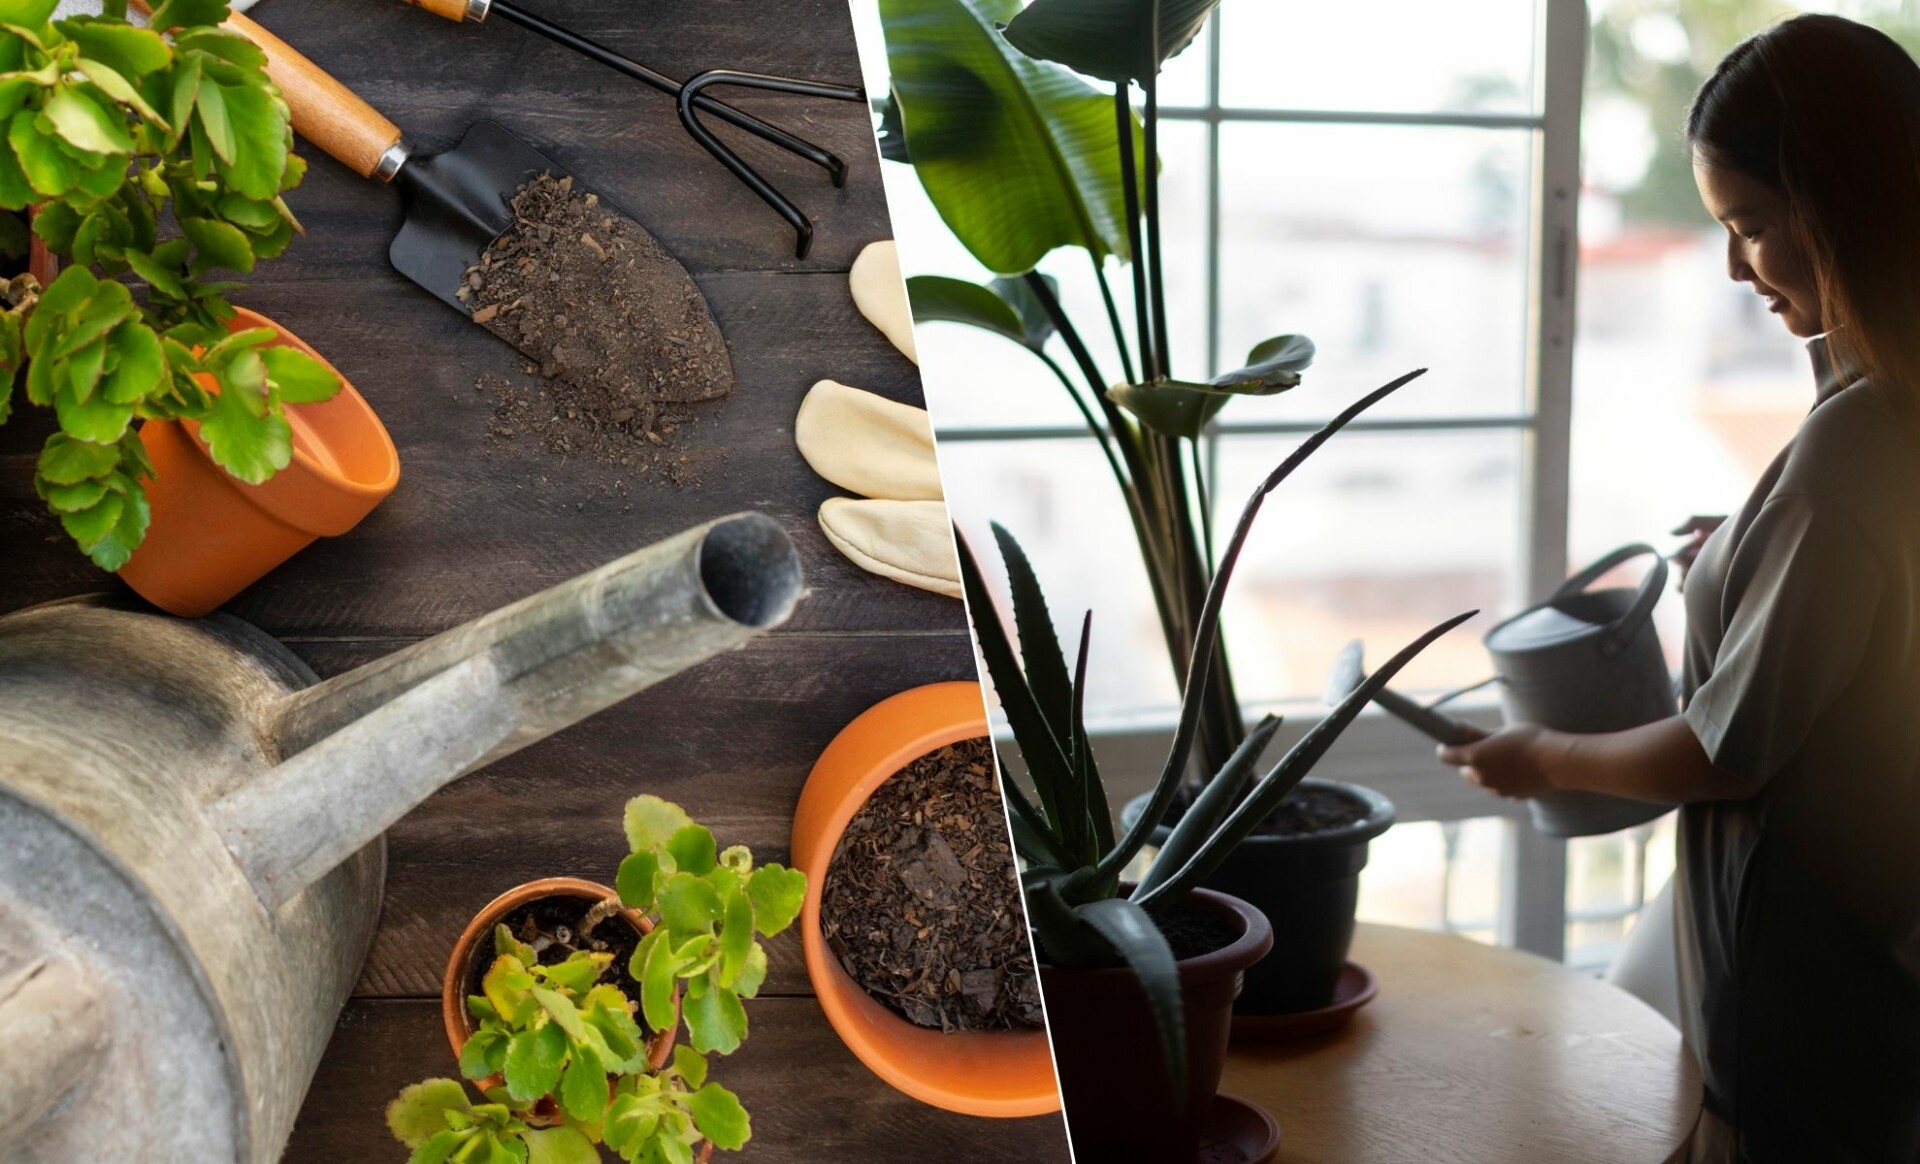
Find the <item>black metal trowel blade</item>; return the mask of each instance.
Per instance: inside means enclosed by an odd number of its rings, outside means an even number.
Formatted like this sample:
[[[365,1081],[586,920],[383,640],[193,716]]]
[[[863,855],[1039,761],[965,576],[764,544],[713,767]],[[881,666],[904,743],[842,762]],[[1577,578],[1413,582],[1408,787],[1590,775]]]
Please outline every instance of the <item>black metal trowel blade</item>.
[[[472,125],[455,148],[436,155],[413,155],[401,168],[394,183],[402,189],[406,217],[389,250],[390,260],[397,270],[464,315],[474,309],[456,295],[468,269],[478,262],[489,245],[514,224],[509,200],[530,179],[544,172],[563,179],[569,172],[497,123],[483,120]]]

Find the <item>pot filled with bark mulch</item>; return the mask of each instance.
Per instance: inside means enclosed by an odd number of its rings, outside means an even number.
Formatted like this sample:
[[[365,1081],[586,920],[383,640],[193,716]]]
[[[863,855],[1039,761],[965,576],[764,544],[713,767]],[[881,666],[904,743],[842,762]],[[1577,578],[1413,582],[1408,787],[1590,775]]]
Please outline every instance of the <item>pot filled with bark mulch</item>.
[[[816,995],[837,1033],[866,1065],[899,1090],[940,1108],[974,1115],[1012,1117],[1055,1112],[1059,1105],[1015,865],[997,785],[980,687],[970,681],[928,685],[895,695],[863,713],[838,734],[813,767],[795,814],[792,863],[809,875],[801,926],[808,970]]]
[[[613,954],[603,980],[613,981],[630,996],[637,998],[641,987],[629,977],[628,964],[642,937],[654,927],[648,919],[632,909],[621,907],[615,889],[579,878],[561,877],[536,880],[507,891],[482,908],[466,926],[456,943],[443,975],[441,1017],[456,1059],[475,1028],[466,999],[483,993],[483,978],[495,959],[495,929],[504,923],[516,939],[535,947],[541,966],[562,963],[578,949]],[[649,1063],[657,1070],[672,1056],[675,1030],[648,1031],[641,1015],[634,1016],[647,1034]]]

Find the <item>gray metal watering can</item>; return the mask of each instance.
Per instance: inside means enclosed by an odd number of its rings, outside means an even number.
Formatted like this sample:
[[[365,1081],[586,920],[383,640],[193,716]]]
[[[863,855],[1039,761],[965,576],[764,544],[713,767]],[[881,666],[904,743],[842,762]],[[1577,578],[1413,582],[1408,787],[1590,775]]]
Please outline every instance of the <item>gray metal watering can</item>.
[[[506,608],[323,683],[276,640],[230,616],[187,622],[85,599],[51,603],[0,619],[0,1159],[12,1163],[268,1164],[277,1158],[374,933],[384,880],[383,831],[440,786],[785,621],[803,588],[794,548],[771,518],[743,513],[694,528]]]
[[[1504,715],[1507,723],[1535,723],[1561,731],[1591,733],[1625,730],[1671,716],[1678,710],[1673,683],[1651,616],[1667,582],[1667,562],[1650,546],[1639,544],[1618,549],[1567,579],[1546,602],[1490,628],[1483,640],[1497,671]],[[1638,825],[1664,814],[1672,807],[1589,792],[1557,792],[1528,801],[1534,825],[1542,834],[1557,837],[1599,835]],[[1642,555],[1653,555],[1655,563],[1638,588],[1587,589],[1594,581],[1616,566]]]

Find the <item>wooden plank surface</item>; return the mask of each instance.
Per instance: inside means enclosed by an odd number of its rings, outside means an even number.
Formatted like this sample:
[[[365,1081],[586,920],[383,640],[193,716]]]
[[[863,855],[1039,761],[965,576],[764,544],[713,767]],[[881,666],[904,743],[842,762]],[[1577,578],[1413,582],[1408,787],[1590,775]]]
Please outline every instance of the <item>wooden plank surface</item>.
[[[1672,1024],[1619,988],[1536,956],[1444,934],[1365,924],[1356,935],[1352,958],[1376,973],[1380,994],[1343,1030],[1309,1040],[1262,1046],[1241,1042],[1231,1051],[1221,1090],[1263,1106],[1280,1122],[1282,1140],[1276,1164],[1660,1164],[1684,1141],[1698,1112],[1700,1088],[1695,1065]]]
[[[703,416],[688,450],[703,457],[699,487],[636,483],[624,497],[602,495],[605,473],[524,448],[488,448],[481,374],[515,375],[521,357],[392,271],[385,252],[403,214],[397,191],[362,179],[302,143],[311,172],[289,201],[308,230],[281,260],[265,265],[235,299],[290,327],[333,360],[377,410],[400,448],[403,480],[394,495],[349,535],[314,544],[226,607],[287,641],[322,677],[339,673],[708,518],[751,507],[776,517],[798,544],[811,592],[782,631],[610,709],[437,794],[389,833],[389,881],[373,951],[306,1104],[286,1159],[294,1164],[402,1158],[381,1124],[385,1102],[406,1082],[454,1070],[437,1019],[438,975],[458,930],[478,907],[509,885],[555,873],[610,880],[622,851],[618,807],[642,790],[677,799],[728,843],[747,843],[764,859],[785,859],[793,804],[814,758],[838,729],[870,704],[907,687],[975,674],[960,604],[861,573],[826,545],[813,514],[834,489],[809,471],[792,447],[792,419],[808,386],[828,376],[919,405],[918,373],[852,307],[845,272],[863,244],[890,234],[866,107],[721,89],[717,95],[835,151],[850,163],[844,190],[811,165],[730,130],[718,131],[815,219],[814,255],[796,262],[789,227],[683,133],[670,100],[496,18],[481,26],[451,24],[392,0],[268,0],[251,14],[380,108],[425,152],[449,148],[475,120],[497,119],[647,226],[695,274],[732,346],[741,391]],[[996,1122],[941,1113],[892,1091],[847,1053],[808,994],[797,933],[775,940],[766,997],[750,1008],[752,1037],[714,1070],[754,1113],[748,1162],[1068,1160],[1059,1117]],[[853,83],[860,74],[843,0],[529,0],[527,7],[676,77],[724,66]],[[50,429],[44,416],[17,413],[0,432],[0,613],[71,594],[119,587],[80,557],[31,491],[32,458]]]

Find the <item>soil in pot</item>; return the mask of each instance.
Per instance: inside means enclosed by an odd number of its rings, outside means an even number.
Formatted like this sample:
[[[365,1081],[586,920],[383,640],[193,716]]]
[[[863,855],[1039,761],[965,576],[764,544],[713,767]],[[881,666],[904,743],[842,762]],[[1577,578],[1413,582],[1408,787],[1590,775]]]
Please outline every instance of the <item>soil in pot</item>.
[[[820,908],[822,937],[851,977],[874,998],[917,1025],[951,1032],[1041,1027],[1044,1021],[1016,873],[988,740],[979,737],[942,748],[914,761],[883,783],[849,823],[828,867]]]
[[[736,386],[730,355],[704,298],[686,270],[640,225],[601,204],[595,194],[575,189],[571,179],[541,175],[520,188],[511,201],[516,225],[489,245],[457,294],[474,307],[472,319],[523,352],[531,383],[521,386],[494,375],[476,385],[494,405],[487,438],[490,445],[533,442],[549,453],[570,459],[582,458],[635,477],[650,474],[683,482],[696,460],[682,450],[697,414],[690,406],[729,394]]]
[[[1320,787],[1300,787],[1284,798],[1256,829],[1256,835],[1281,837],[1292,836],[1307,836],[1348,826],[1365,818],[1370,811],[1366,805],[1334,788]]]
[[[541,898],[517,908],[501,919],[515,938],[534,947],[541,965],[557,965],[579,950],[608,953],[614,956],[602,979],[614,983],[635,998],[638,990],[626,969],[641,936],[614,909],[602,909],[598,904],[569,894]],[[495,960],[491,932],[479,944],[467,970],[466,994],[482,995],[484,976]]]

